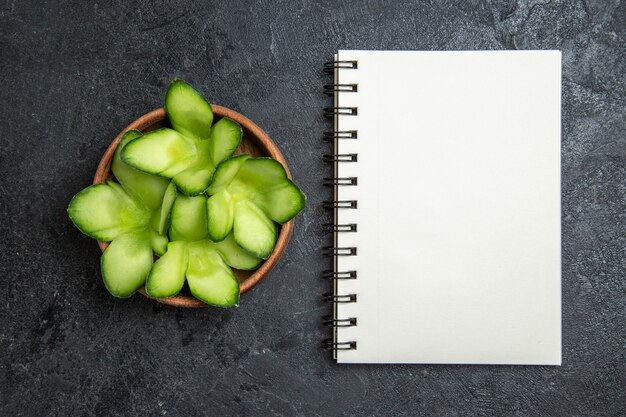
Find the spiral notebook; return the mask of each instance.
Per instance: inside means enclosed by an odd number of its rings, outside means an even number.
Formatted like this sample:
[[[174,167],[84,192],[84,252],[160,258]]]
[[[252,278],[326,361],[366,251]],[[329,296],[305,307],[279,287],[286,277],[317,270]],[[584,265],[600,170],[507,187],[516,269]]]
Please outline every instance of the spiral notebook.
[[[334,246],[328,249],[335,267],[324,275],[334,281],[334,292],[324,295],[334,306],[334,314],[327,321],[334,334],[326,343],[339,363],[520,364],[553,365],[561,364],[560,139],[561,56],[559,51],[482,51],[460,52],[358,51],[340,50],[325,69],[334,75],[334,83],[324,87],[334,98],[334,106],[326,109],[325,114],[334,120],[334,131],[324,134],[334,145],[334,153],[326,157],[334,167],[334,175],[324,181],[334,187],[333,213]]]

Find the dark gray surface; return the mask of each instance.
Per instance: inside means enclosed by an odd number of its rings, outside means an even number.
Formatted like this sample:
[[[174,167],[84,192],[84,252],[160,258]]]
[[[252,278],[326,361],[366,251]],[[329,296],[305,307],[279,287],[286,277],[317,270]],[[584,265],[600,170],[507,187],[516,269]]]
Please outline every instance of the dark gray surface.
[[[624,304],[626,75],[626,1],[508,2],[339,2],[265,1],[253,6],[238,2],[181,1],[55,2],[6,0],[0,4],[0,147],[0,287],[0,416],[130,415],[173,416],[218,415],[479,415],[620,416],[625,414]],[[320,203],[331,195],[319,183],[328,172],[320,157],[328,149],[320,134],[329,127],[320,110],[329,104],[320,87],[327,79],[320,69],[337,48],[404,49],[561,49],[563,53],[563,367],[414,366],[337,366],[318,345],[330,333],[318,323],[330,309],[320,302],[320,294],[330,288],[318,276],[329,264],[320,251],[329,241],[319,226],[328,219]],[[99,251],[95,243],[77,231],[64,213],[70,196],[89,184],[99,159],[112,138],[135,117],[161,105],[166,86],[175,75],[187,79],[214,102],[236,109],[254,120],[272,136],[283,151],[295,177],[309,198],[307,210],[297,219],[294,237],[279,265],[263,283],[244,297],[238,310],[179,310],[162,306],[139,295],[127,300],[115,300],[104,290],[99,271]],[[399,291],[399,301],[411,297]]]

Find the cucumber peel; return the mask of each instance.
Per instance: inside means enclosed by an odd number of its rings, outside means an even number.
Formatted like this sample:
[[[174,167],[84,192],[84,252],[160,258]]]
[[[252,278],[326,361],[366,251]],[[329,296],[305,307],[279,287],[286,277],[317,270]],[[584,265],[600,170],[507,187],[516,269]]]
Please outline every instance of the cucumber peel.
[[[234,239],[238,245],[256,257],[267,259],[272,252],[277,239],[277,230],[274,222],[282,224],[293,218],[304,208],[306,197],[296,185],[289,179],[283,166],[277,161],[271,158],[251,158],[246,154],[221,162],[214,175],[214,181],[207,191],[210,196],[207,203],[208,222],[207,226],[209,239],[220,241],[234,231]]]

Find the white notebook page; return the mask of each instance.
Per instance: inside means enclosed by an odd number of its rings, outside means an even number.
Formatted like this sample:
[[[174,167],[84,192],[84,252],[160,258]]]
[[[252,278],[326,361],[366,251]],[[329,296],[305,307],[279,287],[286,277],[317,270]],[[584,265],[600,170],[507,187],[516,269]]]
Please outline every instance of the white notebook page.
[[[358,177],[358,185],[338,187],[338,200],[358,200],[358,210],[338,209],[337,223],[358,225],[357,233],[338,233],[338,247],[357,247],[357,257],[338,257],[337,271],[357,270],[357,280],[337,280],[337,294],[357,294],[357,302],[337,304],[336,318],[357,318],[357,326],[336,329],[336,341],[357,341],[357,349],[337,351],[338,363],[561,364],[560,195],[560,132],[561,56],[559,51],[391,52],[387,51],[338,51],[338,60],[358,60],[358,69],[338,69],[338,84],[358,84],[358,92],[339,92],[337,105],[358,108],[358,116],[338,116],[338,130],[358,130],[358,140],[339,140],[338,153],[358,153],[358,163],[338,163],[338,177]]]

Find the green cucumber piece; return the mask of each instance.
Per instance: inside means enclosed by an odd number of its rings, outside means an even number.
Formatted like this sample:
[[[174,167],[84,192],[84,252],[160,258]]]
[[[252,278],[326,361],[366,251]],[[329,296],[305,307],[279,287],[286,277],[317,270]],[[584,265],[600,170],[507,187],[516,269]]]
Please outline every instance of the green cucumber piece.
[[[174,176],[173,180],[181,191],[190,196],[201,194],[209,185],[212,174],[212,169],[200,169],[193,167]]]
[[[281,224],[290,220],[303,210],[306,202],[306,197],[302,192],[291,180],[285,179],[283,183],[260,191],[252,195],[251,200],[256,204],[273,220]]]
[[[218,252],[212,249],[210,241],[205,240],[188,244],[189,255],[186,275],[190,290],[195,297],[208,304],[220,307],[230,307],[237,306],[239,301],[239,283],[230,267],[227,265]]]
[[[172,242],[167,245],[167,252],[154,263],[146,280],[145,290],[151,296],[157,298],[163,298],[176,295],[183,287],[185,280],[185,275],[187,268],[187,246],[186,242]]]
[[[143,133],[137,129],[133,129],[128,131],[124,133],[118,144],[116,148],[115,155],[115,156],[119,156],[119,154],[125,145],[127,144],[134,139],[143,135]]]
[[[153,259],[153,255],[150,243],[150,239],[146,231],[132,232],[120,235],[114,239],[104,252],[101,258],[101,270],[104,283],[107,289],[113,296],[123,298],[131,296],[134,293],[143,285],[152,265]]]
[[[208,237],[215,242],[219,242],[226,238],[233,228],[235,202],[230,194],[227,190],[223,190],[223,191],[208,198],[207,203],[207,209],[208,219],[207,223],[208,229]]]
[[[129,142],[121,152],[122,160],[133,167],[148,173],[173,179],[178,188],[188,195],[197,195],[203,193],[209,186],[216,167],[223,160],[231,156],[242,140],[243,132],[241,126],[232,120],[224,117],[212,127],[213,115],[210,105],[187,82],[177,79],[172,82],[167,92],[165,102],[166,111],[174,129],[161,129],[146,134]]]
[[[257,206],[249,201],[245,200],[237,202],[235,206],[233,227],[234,231],[234,238],[238,245],[255,256],[265,259],[267,259],[272,252],[277,239],[277,229],[275,223]]]
[[[219,164],[215,171],[211,184],[207,191],[208,195],[215,195],[231,183],[243,165],[250,157],[247,153],[242,155],[236,156],[225,160]]]
[[[241,270],[252,270],[257,268],[263,261],[263,259],[252,255],[239,246],[235,241],[233,233],[230,233],[225,239],[214,244],[215,247],[225,261],[230,267]]]
[[[154,230],[150,230],[150,238],[151,246],[154,251],[158,256],[162,256],[166,252],[168,243],[169,241],[166,235],[160,234]]]
[[[177,195],[176,185],[172,182],[170,182],[164,194],[160,211],[159,216],[158,232],[161,234],[164,234],[170,215],[172,207]]]
[[[203,195],[191,197],[179,194],[173,204],[170,217],[171,220],[169,233],[172,241],[195,241],[205,239],[207,235],[206,197]]]
[[[211,132],[211,127],[213,120],[213,114],[211,106],[202,96],[187,83],[180,79],[175,79],[169,86],[165,98],[165,107],[168,118],[174,129],[186,135],[200,139],[208,139]]]
[[[235,239],[239,245],[255,256],[266,258],[270,255],[277,238],[276,227],[273,221],[283,224],[296,216],[305,206],[306,198],[299,188],[289,179],[283,166],[276,160],[269,158],[250,158],[247,154],[223,161],[215,172],[213,182],[207,191],[210,196],[207,204],[209,237],[215,241],[219,241],[229,234],[234,226]]]
[[[144,208],[139,206],[124,190],[120,185],[112,181],[108,181],[104,184],[98,184],[90,186],[79,192],[72,199],[67,210],[70,218],[80,231],[87,235],[100,241],[110,241],[122,234],[145,226],[149,220],[149,214]]]
[[[132,141],[125,146],[121,153],[122,160],[133,167],[151,174],[172,178],[181,191],[189,195],[197,195],[206,190],[210,183],[216,167],[211,154],[212,140],[199,140],[182,134],[171,129],[164,128],[146,134]]]
[[[306,198],[300,189],[289,179],[283,166],[276,160],[269,158],[254,158],[248,160],[238,172],[234,186],[241,183],[254,190],[250,195],[250,200],[256,204],[273,220],[282,224],[296,216],[305,206]]]
[[[211,146],[210,153],[215,166],[225,159],[230,157],[240,144],[243,136],[243,129],[238,123],[226,117],[224,117],[216,122],[211,131]]]
[[[195,162],[197,149],[195,141],[191,138],[180,133],[172,129],[163,128],[148,133],[129,142],[121,151],[121,157],[124,162],[142,171],[152,174],[170,178],[190,167]]]
[[[285,169],[280,162],[268,157],[261,157],[248,159],[238,172],[236,179],[257,190],[263,189],[281,184],[288,179]]]
[[[139,130],[132,130],[125,133],[122,137],[116,149],[113,159],[111,168],[114,176],[128,193],[139,200],[148,207],[153,210],[161,206],[164,192],[168,184],[167,179],[153,175],[140,171],[125,163],[121,158],[122,151],[128,143],[143,135]]]
[[[188,168],[180,172],[173,177],[173,180],[180,189],[185,193],[189,195],[196,195],[201,193],[208,188],[212,178],[215,169],[215,165],[211,159],[210,150],[211,142],[207,140],[196,141],[195,160]]]

